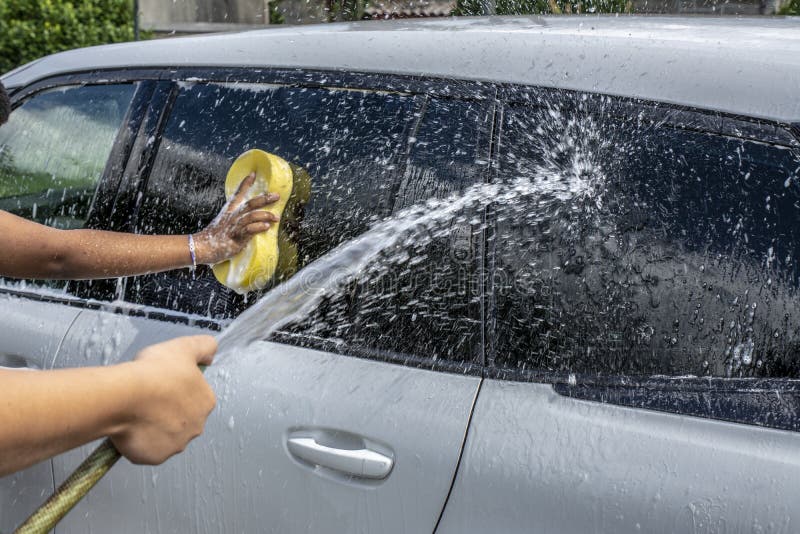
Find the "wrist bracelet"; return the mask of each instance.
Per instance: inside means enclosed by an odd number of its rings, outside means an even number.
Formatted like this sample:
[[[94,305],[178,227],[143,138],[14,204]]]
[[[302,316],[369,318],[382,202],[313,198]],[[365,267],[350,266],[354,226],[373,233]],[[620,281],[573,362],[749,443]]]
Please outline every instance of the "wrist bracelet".
[[[196,251],[194,239],[192,234],[188,235],[189,250],[192,263],[192,267],[191,268],[194,272],[197,266],[196,259]]]

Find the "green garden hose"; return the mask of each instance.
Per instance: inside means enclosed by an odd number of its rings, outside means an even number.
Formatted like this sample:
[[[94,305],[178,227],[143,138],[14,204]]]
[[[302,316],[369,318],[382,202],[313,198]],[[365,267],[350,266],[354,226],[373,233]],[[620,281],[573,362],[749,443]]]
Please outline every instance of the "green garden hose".
[[[45,534],[51,531],[55,526],[88,492],[105,474],[117,461],[121,456],[111,441],[107,439],[89,455],[86,459],[30,517],[15,530],[15,534]]]

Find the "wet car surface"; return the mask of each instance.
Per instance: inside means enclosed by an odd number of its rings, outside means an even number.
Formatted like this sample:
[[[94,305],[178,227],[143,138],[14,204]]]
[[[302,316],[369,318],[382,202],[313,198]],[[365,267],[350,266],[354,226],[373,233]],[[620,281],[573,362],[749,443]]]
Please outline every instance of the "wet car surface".
[[[204,227],[224,203],[222,181],[231,162],[243,151],[260,147],[308,170],[313,192],[293,231],[302,267],[415,204],[441,211],[464,195],[484,192],[432,226],[418,228],[310,314],[207,370],[220,402],[203,437],[161,468],[118,465],[56,531],[173,532],[566,532],[790,531],[797,521],[798,437],[800,202],[800,40],[789,21],[569,17],[349,24],[120,45],[54,55],[5,76],[17,109],[0,133],[1,208],[47,224],[151,233],[189,233]],[[3,332],[6,365],[54,368],[104,364],[129,358],[142,346],[177,335],[222,330],[260,297],[233,294],[204,269],[56,286],[5,280],[0,301],[9,318]],[[86,455],[87,446],[1,480],[2,529],[11,529]],[[391,461],[389,472],[354,473],[341,458],[364,450]]]

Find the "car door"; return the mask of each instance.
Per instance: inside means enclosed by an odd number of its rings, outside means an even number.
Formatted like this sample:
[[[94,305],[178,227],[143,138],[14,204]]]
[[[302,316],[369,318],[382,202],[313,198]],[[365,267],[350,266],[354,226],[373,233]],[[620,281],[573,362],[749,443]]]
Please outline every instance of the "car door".
[[[87,530],[125,532],[416,532],[433,531],[451,485],[480,378],[482,352],[481,269],[482,232],[464,212],[444,234],[420,240],[403,256],[393,250],[387,268],[353,282],[343,292],[330,296],[310,317],[293,323],[269,339],[228,355],[205,371],[218,397],[218,406],[207,423],[206,432],[183,453],[159,467],[136,467],[122,461],[58,527],[59,534]],[[303,211],[291,215],[300,268],[369,228],[372,223],[427,198],[444,198],[486,179],[491,111],[486,97],[469,100],[353,88],[299,87],[239,81],[230,73],[227,82],[182,82],[175,88],[154,157],[137,204],[137,230],[149,233],[189,233],[208,223],[225,202],[222,186],[228,167],[240,152],[261,147],[305,168],[312,178],[312,194]],[[196,272],[176,271],[124,280],[124,306],[81,317],[69,333],[59,362],[102,363],[105,351],[90,347],[91,339],[114,340],[109,361],[132,356],[143,343],[183,333],[202,331],[197,325],[220,329],[260,296],[240,296],[218,284],[208,268],[201,266]],[[56,479],[64,478],[88,450],[55,461]],[[352,459],[374,462],[368,473],[353,469]],[[124,315],[137,308],[141,318]],[[305,84],[314,76],[302,74]]]
[[[491,377],[481,389],[452,495],[439,532],[792,532],[800,519],[796,501],[800,463],[798,286],[800,251],[800,143],[783,127],[714,114],[619,102],[589,95],[569,96],[545,93],[505,107],[498,159],[498,179],[519,178],[530,187],[520,202],[496,207],[493,289],[493,346],[486,351]]]
[[[134,84],[77,85],[53,80],[21,90],[14,98],[14,110],[8,123],[0,128],[0,209],[46,225],[67,229],[95,226],[95,222],[102,219],[106,193],[114,186],[109,179],[116,164],[123,155],[120,149],[136,123],[129,110],[136,97],[143,98],[142,91]],[[0,323],[0,366],[24,369],[48,369],[52,367],[61,343],[68,329],[80,312],[81,301],[68,283],[4,278],[0,280],[0,303],[3,319]],[[49,462],[44,462],[0,480],[0,530],[9,531],[24,519],[53,489],[52,467]]]

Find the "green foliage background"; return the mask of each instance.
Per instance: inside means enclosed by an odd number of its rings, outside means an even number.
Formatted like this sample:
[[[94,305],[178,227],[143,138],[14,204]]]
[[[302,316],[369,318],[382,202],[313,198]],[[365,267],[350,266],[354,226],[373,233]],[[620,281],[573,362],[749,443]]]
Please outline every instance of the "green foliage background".
[[[779,12],[780,15],[800,15],[800,0],[792,0],[787,4],[782,7]]]
[[[48,54],[80,47],[133,40],[133,0],[0,0],[0,72],[5,72],[15,67]]]

